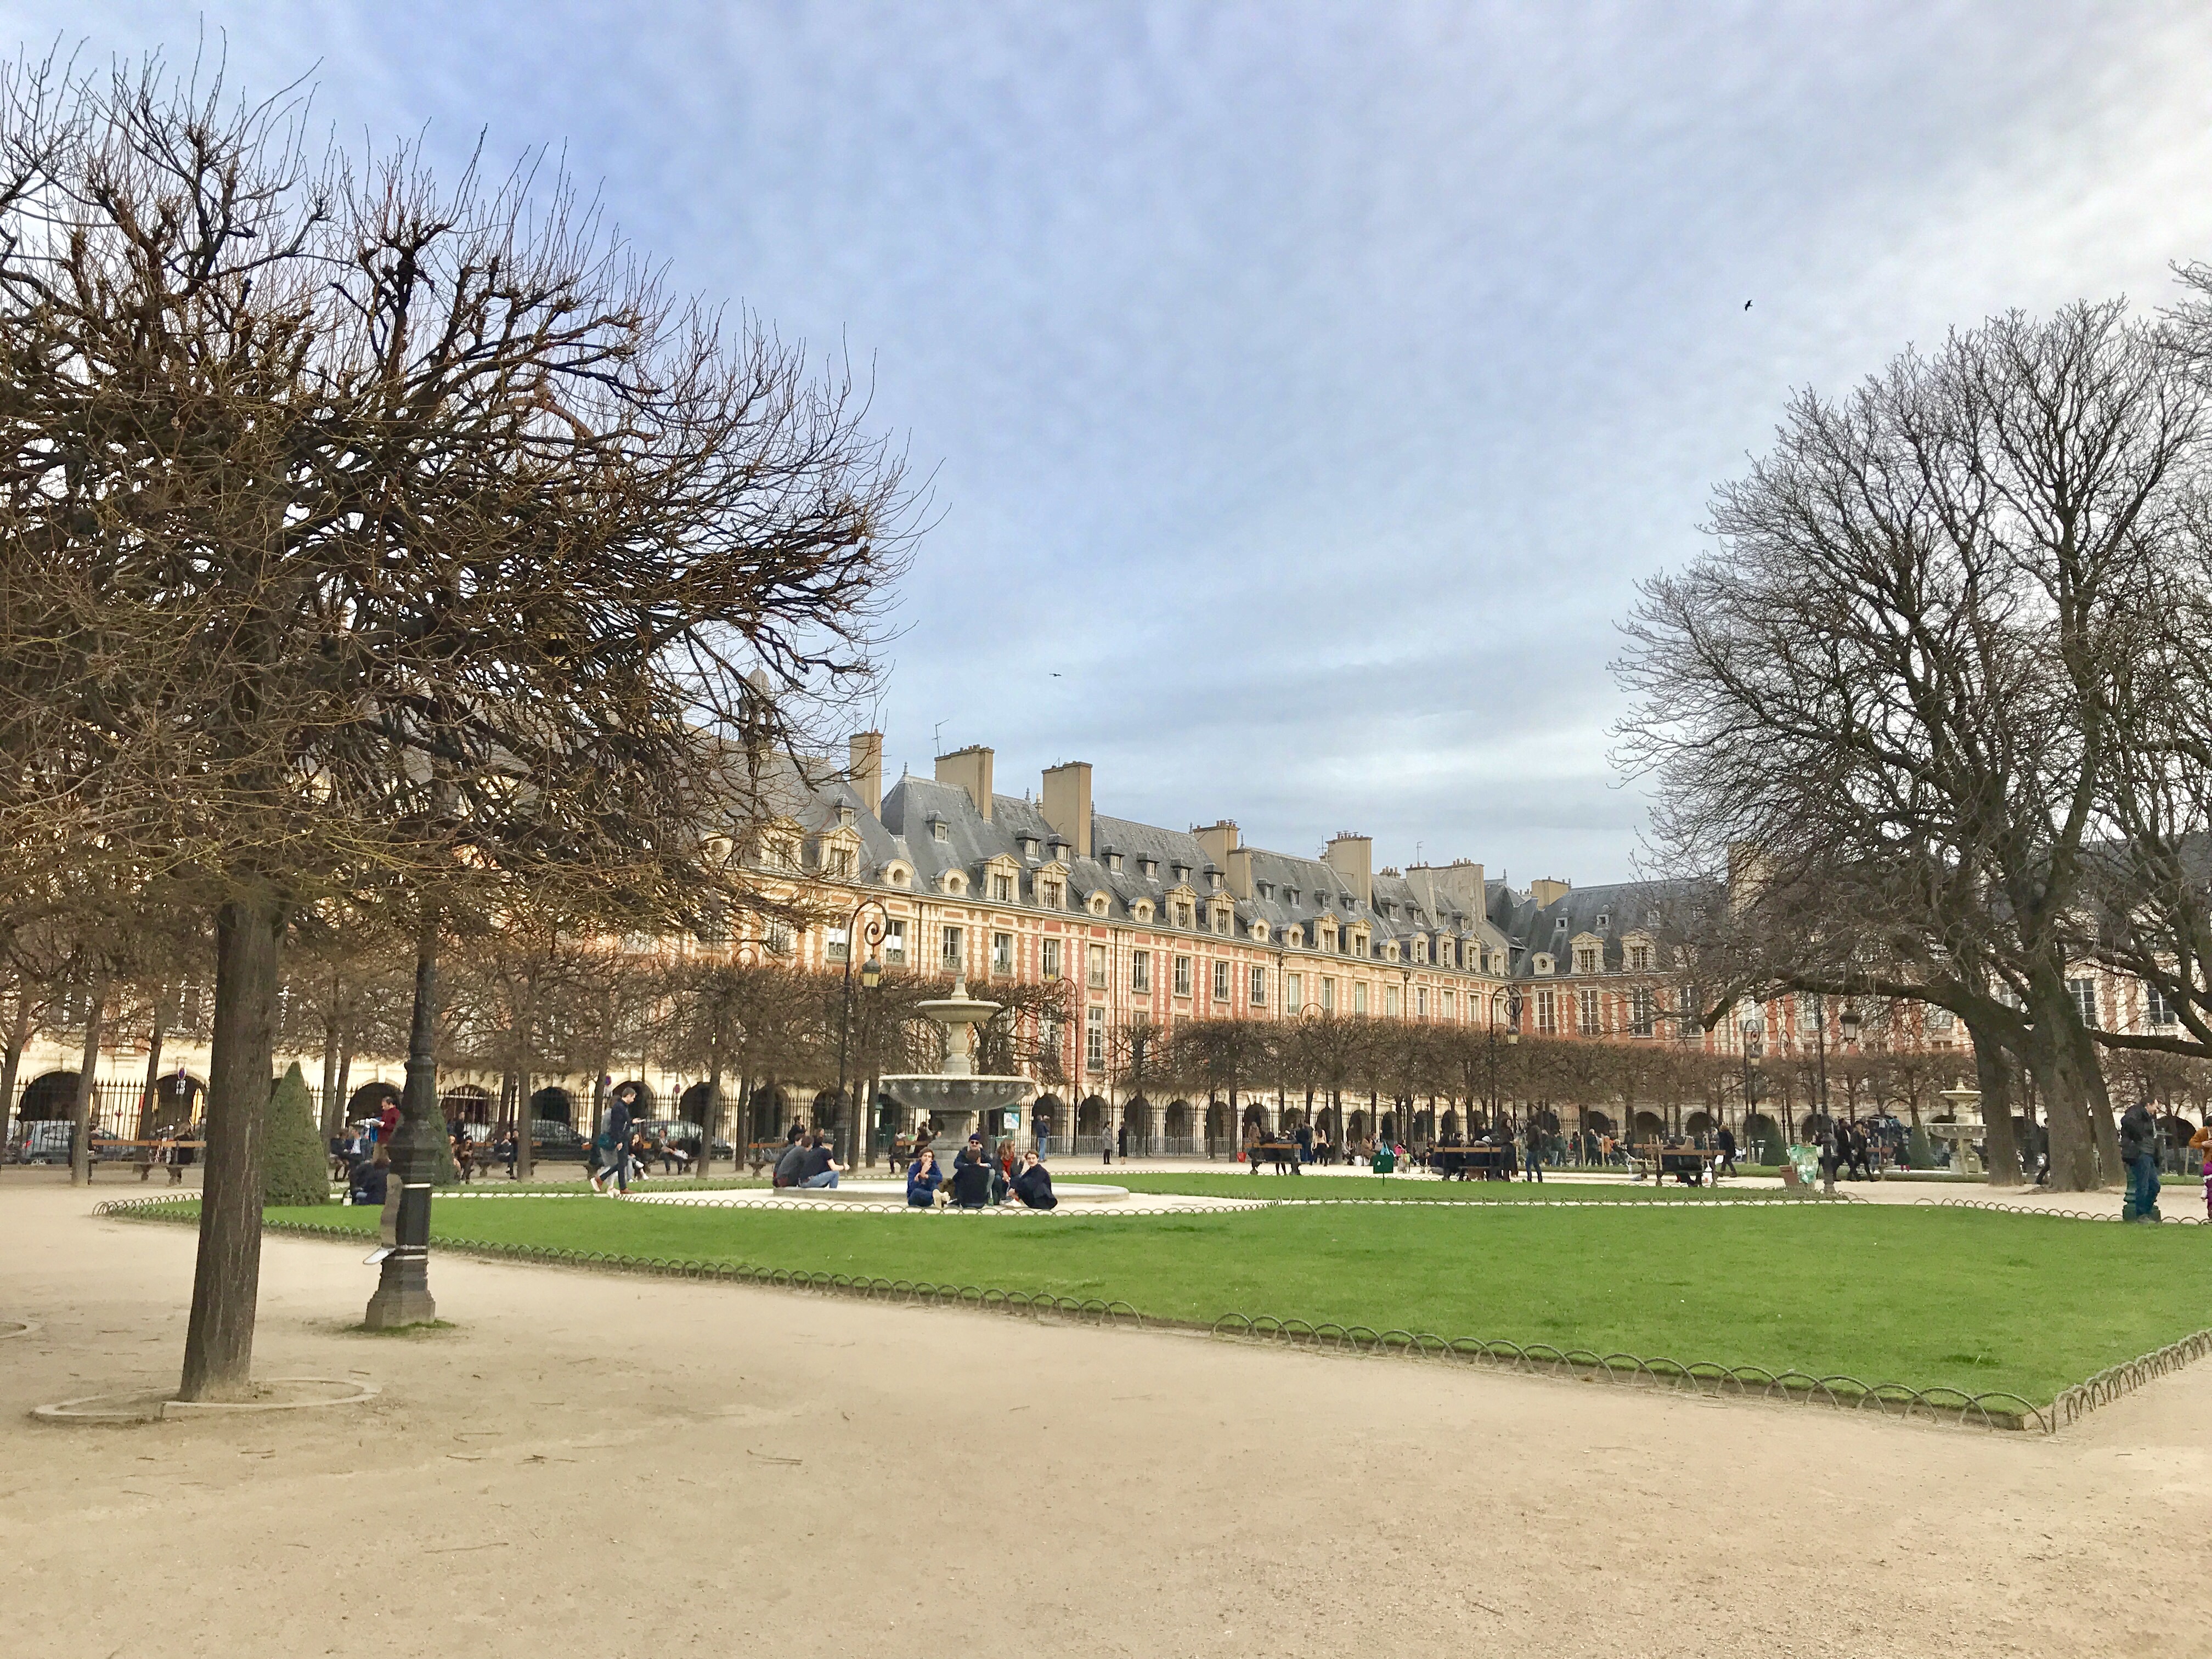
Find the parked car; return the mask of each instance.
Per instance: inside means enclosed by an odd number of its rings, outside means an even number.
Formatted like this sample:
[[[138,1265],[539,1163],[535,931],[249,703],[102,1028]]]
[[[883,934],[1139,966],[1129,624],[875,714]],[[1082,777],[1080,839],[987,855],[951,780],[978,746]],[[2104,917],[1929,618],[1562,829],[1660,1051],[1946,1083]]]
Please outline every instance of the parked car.
[[[531,1121],[532,1160],[570,1160],[581,1163],[586,1160],[590,1148],[586,1139],[572,1124],[552,1119],[534,1119]]]
[[[64,1120],[34,1120],[21,1124],[10,1150],[11,1156],[21,1164],[58,1164],[70,1163],[73,1146],[73,1124]]]

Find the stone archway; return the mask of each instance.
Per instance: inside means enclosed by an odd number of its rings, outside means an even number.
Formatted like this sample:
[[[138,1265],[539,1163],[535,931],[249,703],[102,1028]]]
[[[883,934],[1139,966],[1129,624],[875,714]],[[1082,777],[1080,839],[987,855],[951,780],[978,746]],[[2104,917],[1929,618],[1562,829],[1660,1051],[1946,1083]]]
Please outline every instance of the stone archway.
[[[379,1118],[387,1103],[395,1106],[400,1104],[404,1097],[401,1085],[379,1079],[362,1085],[349,1096],[345,1109],[349,1123]]]
[[[531,1116],[535,1121],[574,1125],[575,1118],[575,1101],[568,1089],[556,1085],[549,1085],[539,1089],[532,1095],[529,1103]]]
[[[489,1091],[478,1085],[462,1084],[446,1091],[440,1099],[441,1118],[449,1124],[456,1121],[471,1125],[487,1125],[490,1122],[494,1102]]]
[[[1085,1097],[1078,1105],[1075,1133],[1080,1136],[1097,1137],[1104,1133],[1108,1116],[1108,1104],[1103,1098],[1094,1094]]]
[[[1656,1114],[1648,1111],[1640,1111],[1635,1114],[1633,1121],[1633,1139],[1638,1146],[1650,1141],[1663,1140],[1666,1132],[1665,1121]]]
[[[1187,1100],[1176,1099],[1165,1107],[1163,1130],[1166,1152],[1189,1151],[1193,1131],[1193,1109]]]
[[[1441,1144],[1459,1146],[1462,1131],[1458,1114],[1455,1109],[1447,1107],[1442,1115],[1438,1139]]]
[[[1039,1096],[1030,1109],[1033,1137],[1041,1147],[1048,1146],[1050,1136],[1063,1136],[1068,1133],[1068,1113],[1065,1103],[1054,1094],[1048,1092]]]
[[[25,1122],[73,1120],[79,1075],[76,1071],[45,1073],[27,1084],[20,1098],[16,1116]]]

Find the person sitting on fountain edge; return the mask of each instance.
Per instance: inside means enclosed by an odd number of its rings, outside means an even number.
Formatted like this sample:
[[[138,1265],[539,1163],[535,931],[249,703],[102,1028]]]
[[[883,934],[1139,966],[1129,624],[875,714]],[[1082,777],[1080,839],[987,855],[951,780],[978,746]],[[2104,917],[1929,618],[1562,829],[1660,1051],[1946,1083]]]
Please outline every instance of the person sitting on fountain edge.
[[[907,1202],[910,1207],[934,1208],[938,1193],[945,1179],[943,1171],[938,1167],[933,1151],[924,1146],[908,1168],[907,1181]]]
[[[836,1163],[825,1133],[816,1131],[804,1156],[796,1185],[804,1188],[835,1188],[838,1184],[838,1176],[847,1167]]]
[[[960,1208],[982,1208],[990,1206],[993,1169],[979,1134],[971,1134],[967,1144],[957,1157],[951,1177],[952,1202]]]
[[[1056,1208],[1057,1200],[1052,1190],[1051,1178],[1037,1152],[1032,1149],[1024,1154],[1023,1166],[1012,1182],[1014,1194],[1024,1206],[1033,1209],[1048,1211]]]

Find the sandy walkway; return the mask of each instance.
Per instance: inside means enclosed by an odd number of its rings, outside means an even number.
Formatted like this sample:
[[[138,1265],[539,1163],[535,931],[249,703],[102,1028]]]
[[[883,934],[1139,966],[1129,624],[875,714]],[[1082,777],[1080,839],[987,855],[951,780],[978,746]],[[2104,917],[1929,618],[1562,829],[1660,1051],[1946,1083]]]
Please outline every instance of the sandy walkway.
[[[2113,1655],[2207,1652],[2203,1541],[2212,1532],[2212,1365],[2168,1379],[2054,1440],[1898,1425],[1793,1409],[1712,1403],[1382,1361],[1347,1360],[741,1290],[441,1260],[434,1282],[455,1329],[405,1340],[348,1334],[371,1285],[356,1249],[283,1237],[267,1242],[260,1370],[373,1374],[386,1393],[368,1409],[125,1430],[52,1429],[27,1419],[34,1402],[175,1374],[192,1256],[186,1230],[87,1218],[90,1194],[14,1182],[0,1188],[0,1313],[43,1321],[35,1335],[0,1342],[0,1559],[9,1568],[8,1652],[85,1659],[146,1654],[659,1655],[740,1648],[783,1654],[1443,1655],[1497,1649],[1571,1655]]]

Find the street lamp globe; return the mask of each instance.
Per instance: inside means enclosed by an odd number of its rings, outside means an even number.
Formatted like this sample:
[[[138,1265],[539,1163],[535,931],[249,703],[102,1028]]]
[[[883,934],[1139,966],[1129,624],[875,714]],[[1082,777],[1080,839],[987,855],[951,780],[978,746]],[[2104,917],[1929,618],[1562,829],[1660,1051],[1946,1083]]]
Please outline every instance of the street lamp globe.
[[[879,985],[882,975],[881,963],[872,955],[863,963],[860,972],[860,983],[865,989],[873,989]]]

